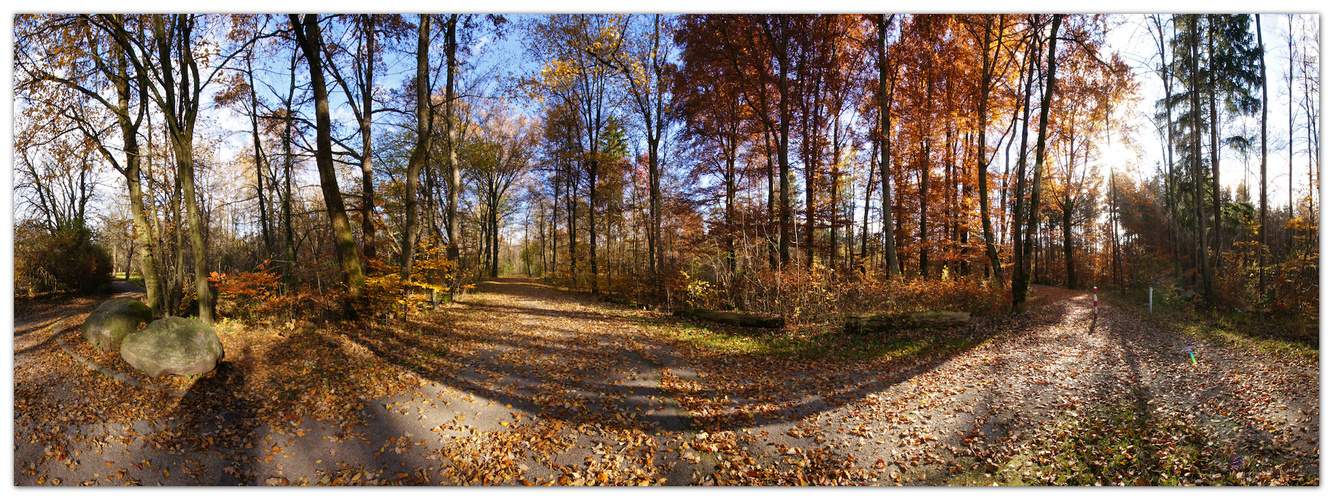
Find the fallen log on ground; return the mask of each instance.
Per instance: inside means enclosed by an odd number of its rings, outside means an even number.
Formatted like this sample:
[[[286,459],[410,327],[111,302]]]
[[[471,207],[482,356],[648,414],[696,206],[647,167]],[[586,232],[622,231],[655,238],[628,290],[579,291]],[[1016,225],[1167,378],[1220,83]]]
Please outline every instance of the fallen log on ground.
[[[612,296],[608,296],[601,299],[605,302],[626,306],[633,308],[640,309],[648,308],[646,305],[630,299],[623,298]]]
[[[786,326],[783,318],[775,318],[735,312],[713,311],[699,308],[679,310],[675,312],[675,316],[686,318],[695,318],[725,324],[744,327],[777,329]]]
[[[971,314],[966,312],[939,311],[896,314],[884,314],[848,316],[845,322],[845,331],[850,334],[859,334],[869,332],[880,332],[889,330],[927,328],[946,328],[966,325],[971,322]]]

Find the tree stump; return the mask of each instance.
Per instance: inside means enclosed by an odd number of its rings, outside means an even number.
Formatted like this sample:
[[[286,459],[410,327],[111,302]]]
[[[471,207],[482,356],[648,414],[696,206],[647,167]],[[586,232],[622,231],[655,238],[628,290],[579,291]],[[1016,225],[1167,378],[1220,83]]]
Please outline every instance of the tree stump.
[[[889,330],[928,328],[946,328],[966,325],[971,322],[971,314],[966,312],[938,311],[940,312],[925,312],[898,314],[886,314],[847,316],[845,323],[845,331],[849,334],[855,335],[870,332],[881,332]]]
[[[700,319],[718,323],[744,327],[776,329],[785,327],[785,320],[781,318],[775,318],[735,312],[721,312],[698,308],[675,311],[675,315],[679,317]]]

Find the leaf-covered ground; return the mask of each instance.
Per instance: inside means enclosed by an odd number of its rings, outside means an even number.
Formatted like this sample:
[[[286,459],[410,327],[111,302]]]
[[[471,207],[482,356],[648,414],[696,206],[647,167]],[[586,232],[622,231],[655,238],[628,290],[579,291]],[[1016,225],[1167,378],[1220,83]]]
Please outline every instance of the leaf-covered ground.
[[[228,359],[216,372],[202,377],[151,379],[138,375],[114,353],[98,353],[80,339],[79,324],[97,300],[16,304],[14,478],[17,485],[345,485],[378,484],[620,485],[1269,484],[1318,484],[1318,357],[1233,344],[1219,345],[1193,334],[1164,331],[1104,303],[1094,325],[1088,295],[1045,287],[1029,316],[984,318],[971,327],[876,338],[843,338],[829,327],[796,327],[777,333],[729,329],[596,302],[522,278],[481,282],[477,292],[439,312],[400,321],[322,327],[298,320],[255,328],[227,322],[217,325]]]

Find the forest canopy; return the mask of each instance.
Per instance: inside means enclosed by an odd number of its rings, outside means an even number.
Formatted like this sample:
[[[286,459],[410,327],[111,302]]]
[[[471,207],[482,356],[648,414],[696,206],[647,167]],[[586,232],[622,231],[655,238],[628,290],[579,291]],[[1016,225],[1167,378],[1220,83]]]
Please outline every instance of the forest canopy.
[[[1319,49],[1318,16],[1270,14],[1145,15],[1059,14],[418,15],[58,14],[14,16],[14,126],[15,294],[90,287],[114,274],[142,283],[156,315],[245,316],[356,318],[436,306],[486,277],[525,273],[571,289],[674,308],[736,309],[800,320],[888,309],[956,307],[980,313],[1023,312],[1032,283],[1158,293],[1195,306],[1318,317]]]

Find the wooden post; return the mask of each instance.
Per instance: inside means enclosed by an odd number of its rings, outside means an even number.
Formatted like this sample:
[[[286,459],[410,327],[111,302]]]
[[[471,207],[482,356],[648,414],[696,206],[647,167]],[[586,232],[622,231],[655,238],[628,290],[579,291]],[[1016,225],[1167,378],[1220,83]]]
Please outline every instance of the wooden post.
[[[1094,321],[1098,318],[1098,313],[1097,286],[1094,286],[1093,293],[1093,313]]]

